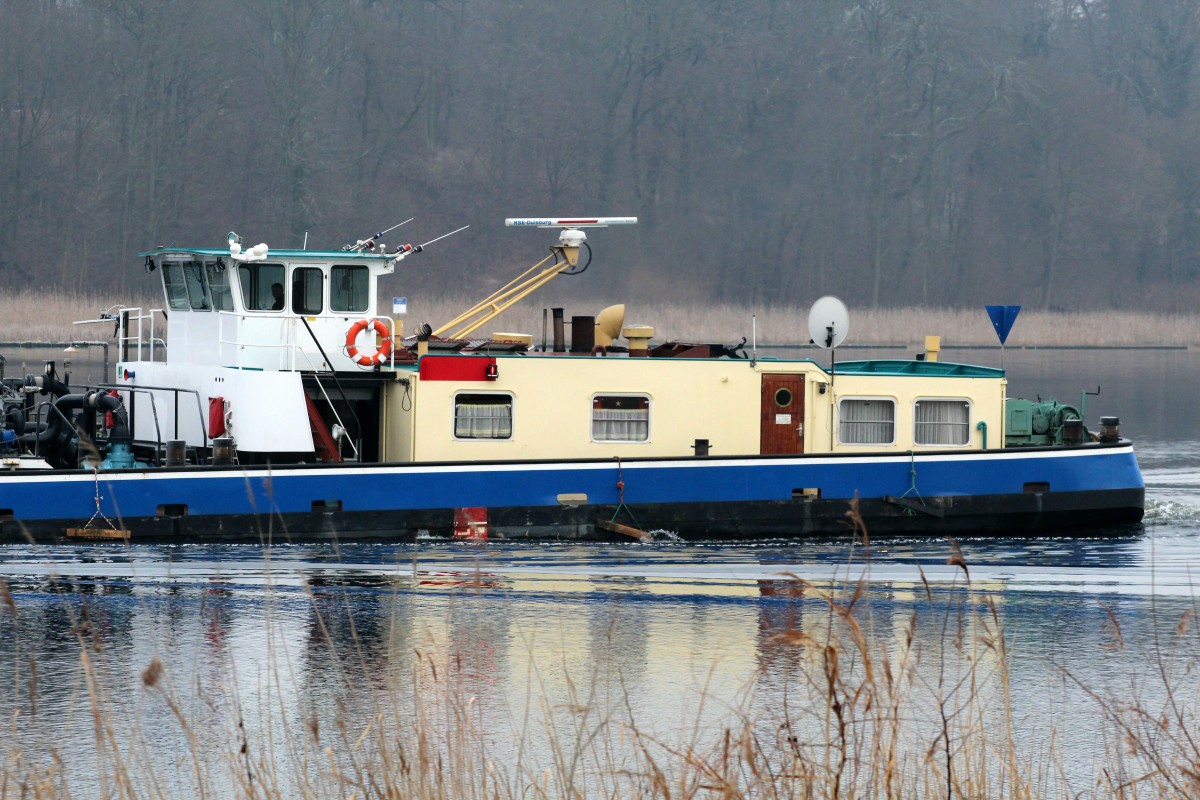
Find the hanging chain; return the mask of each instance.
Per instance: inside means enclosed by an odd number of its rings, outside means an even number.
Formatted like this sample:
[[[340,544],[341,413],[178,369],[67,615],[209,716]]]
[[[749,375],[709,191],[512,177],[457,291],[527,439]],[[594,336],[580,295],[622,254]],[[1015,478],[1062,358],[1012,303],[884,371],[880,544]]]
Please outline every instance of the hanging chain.
[[[95,512],[84,526],[84,529],[90,529],[98,516],[113,530],[117,530],[115,526],[112,522],[101,510],[101,502],[102,498],[99,488],[99,477],[98,466],[93,463]]]

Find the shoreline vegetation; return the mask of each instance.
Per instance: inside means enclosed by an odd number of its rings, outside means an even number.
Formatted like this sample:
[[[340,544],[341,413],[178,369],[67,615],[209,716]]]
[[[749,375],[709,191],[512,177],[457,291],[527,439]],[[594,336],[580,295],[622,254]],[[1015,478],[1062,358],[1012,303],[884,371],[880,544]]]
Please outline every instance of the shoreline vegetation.
[[[630,706],[618,662],[542,667],[530,640],[528,685],[515,708],[499,696],[468,653],[431,635],[417,636],[411,659],[384,645],[418,623],[395,611],[380,642],[362,637],[353,624],[353,590],[307,583],[302,590],[315,620],[308,656],[290,652],[272,598],[284,589],[268,586],[259,674],[236,674],[229,663],[190,664],[171,652],[170,638],[128,663],[101,598],[80,604],[79,586],[59,585],[57,601],[0,580],[0,638],[9,644],[13,680],[0,704],[12,725],[0,749],[0,797],[475,798],[880,798],[1192,798],[1200,787],[1200,751],[1193,736],[1197,707],[1193,611],[1162,621],[1164,639],[1136,691],[1126,698],[1083,686],[1101,723],[1090,764],[1072,763],[1061,739],[1070,716],[1016,713],[1010,669],[1024,646],[1005,630],[1006,598],[971,585],[968,562],[953,540],[947,548],[956,579],[931,586],[918,566],[910,605],[882,612],[893,593],[870,582],[869,548],[859,532],[843,577],[827,586],[782,573],[767,601],[794,609],[789,622],[764,634],[758,659],[787,681],[782,704],[755,702],[757,674],[747,674],[737,700],[722,697],[711,685],[722,667],[714,663],[691,708],[663,709],[650,720]],[[327,703],[303,694],[300,669],[328,671],[333,699]],[[1113,651],[1127,647],[1120,620],[1110,611],[1111,628],[1096,632]],[[54,645],[37,630],[53,614]],[[481,588],[464,586],[457,602],[464,606]],[[38,648],[57,651],[53,663],[42,663]],[[63,739],[63,718],[82,736]],[[393,591],[400,597],[417,589],[400,582]],[[1063,667],[1062,682],[1080,680]],[[1044,686],[1049,711],[1053,690]]]
[[[1194,314],[1122,311],[1047,311],[1023,308],[1007,340],[1006,347],[1200,347],[1200,319]],[[626,304],[625,325],[644,324],[655,327],[654,341],[711,341],[733,344],[745,335],[748,349],[756,337],[759,347],[795,345],[807,342],[808,305],[761,308],[740,305],[649,302],[643,305]],[[851,308],[848,345],[923,348],[925,335],[940,335],[943,348],[1000,346],[983,306],[964,309],[910,308]],[[0,293],[0,341],[54,341],[111,340],[109,325],[72,326],[75,320],[97,319],[103,310],[115,308],[116,298],[67,292],[25,291]],[[535,298],[508,310],[480,329],[480,335],[502,332],[529,332],[540,345],[543,332],[543,308],[560,304]],[[426,299],[410,298],[407,313],[401,318],[408,335],[422,322],[429,321],[435,328],[468,307],[471,300],[435,297]],[[566,305],[568,328],[571,314],[594,315],[609,303],[576,300]],[[146,308],[162,307],[161,296],[140,300]],[[379,315],[390,315],[392,308],[381,299]],[[125,299],[126,304],[135,305],[140,301]]]

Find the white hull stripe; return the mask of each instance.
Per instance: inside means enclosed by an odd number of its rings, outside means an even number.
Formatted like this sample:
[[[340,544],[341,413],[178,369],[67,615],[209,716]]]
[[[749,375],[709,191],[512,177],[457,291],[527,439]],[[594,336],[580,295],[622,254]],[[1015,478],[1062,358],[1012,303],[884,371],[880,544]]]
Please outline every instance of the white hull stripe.
[[[204,480],[237,478],[308,477],[366,477],[403,474],[423,475],[477,473],[590,471],[615,471],[619,461],[614,459],[599,462],[465,463],[445,465],[413,464],[393,464],[351,468],[330,466],[294,468],[290,466],[254,468],[241,471],[180,470],[176,471],[100,472],[99,477],[104,483],[144,480]],[[1132,455],[1132,445],[1097,449],[1039,451],[1027,453],[1004,451],[973,451],[969,453],[928,455],[900,453],[883,456],[848,455],[839,457],[694,459],[665,460],[650,462],[619,462],[620,469],[630,471],[672,469],[718,469],[737,468],[752,470],[804,467],[845,467],[914,462],[918,464],[960,463],[1026,460],[1032,462],[1055,459],[1108,458]],[[56,483],[95,482],[94,473],[66,474],[42,470],[28,473],[0,473],[0,485]]]

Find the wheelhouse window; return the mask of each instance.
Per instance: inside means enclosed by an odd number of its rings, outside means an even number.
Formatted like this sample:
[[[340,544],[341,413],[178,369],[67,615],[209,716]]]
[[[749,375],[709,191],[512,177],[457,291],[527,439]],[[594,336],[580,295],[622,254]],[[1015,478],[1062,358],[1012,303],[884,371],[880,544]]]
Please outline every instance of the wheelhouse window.
[[[895,403],[892,399],[878,398],[844,398],[839,403],[839,442],[843,444],[892,444],[895,439]]]
[[[244,307],[251,311],[280,311],[285,308],[284,291],[285,271],[281,264],[240,264],[238,270]]]
[[[512,439],[512,396],[507,394],[498,394],[464,393],[455,396],[454,433],[456,439]]]
[[[224,261],[209,261],[204,264],[214,309],[222,311],[233,311],[233,304],[226,267]]]
[[[967,400],[943,400],[923,399],[916,402],[914,408],[914,444],[921,445],[961,446],[968,444],[970,437],[970,406]]]
[[[190,306],[183,271],[183,265],[178,262],[164,261],[161,268],[164,287],[169,310],[189,310]]]
[[[173,310],[189,310],[206,311],[212,309],[206,284],[204,264],[199,261],[164,261],[162,265],[163,280],[169,308]]]
[[[369,269],[364,266],[333,266],[331,270],[330,309],[335,312],[367,312],[369,304]]]
[[[639,442],[648,440],[649,424],[649,398],[644,396],[612,395],[598,395],[593,397],[592,406],[592,440],[599,442]]]
[[[323,271],[318,268],[298,268],[293,270],[292,277],[292,309],[294,313],[304,315],[319,314],[323,308]]]

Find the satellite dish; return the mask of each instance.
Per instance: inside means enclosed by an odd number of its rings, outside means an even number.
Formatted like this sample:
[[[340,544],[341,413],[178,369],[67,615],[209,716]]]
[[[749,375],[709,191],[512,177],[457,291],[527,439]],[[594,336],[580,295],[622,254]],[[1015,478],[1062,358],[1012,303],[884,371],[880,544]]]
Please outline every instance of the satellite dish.
[[[833,296],[828,295],[820,298],[812,304],[808,319],[808,326],[812,342],[823,348],[835,348],[843,342],[848,334],[849,316],[847,308],[841,300]]]

